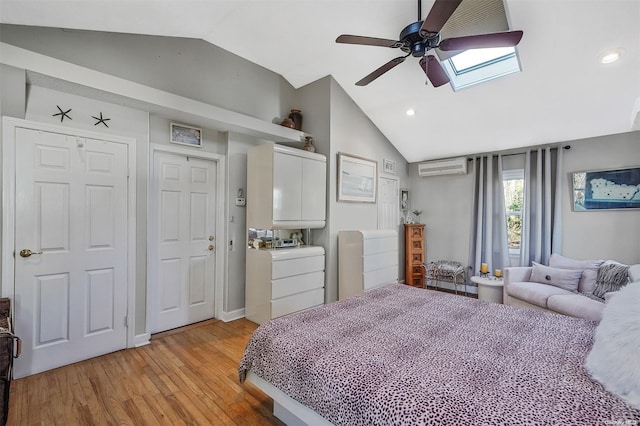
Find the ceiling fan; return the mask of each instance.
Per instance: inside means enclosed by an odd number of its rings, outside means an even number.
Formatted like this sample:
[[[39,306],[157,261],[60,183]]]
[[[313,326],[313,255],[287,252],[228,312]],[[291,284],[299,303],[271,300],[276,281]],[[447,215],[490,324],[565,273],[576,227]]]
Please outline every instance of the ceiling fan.
[[[421,17],[421,0],[418,0],[418,21],[410,24],[402,30],[397,41],[388,39],[343,34],[336,39],[337,43],[353,44],[397,48],[407,55],[395,58],[380,67],[357,82],[356,86],[363,86],[367,85],[388,71],[405,61],[408,56],[421,57],[419,62],[427,77],[434,87],[439,87],[449,82],[449,78],[436,56],[425,54],[430,50],[436,48],[445,51],[461,51],[471,49],[501,47],[513,47],[519,43],[523,35],[523,31],[511,31],[440,39],[440,31],[463,0],[436,0],[427,17],[422,22]]]

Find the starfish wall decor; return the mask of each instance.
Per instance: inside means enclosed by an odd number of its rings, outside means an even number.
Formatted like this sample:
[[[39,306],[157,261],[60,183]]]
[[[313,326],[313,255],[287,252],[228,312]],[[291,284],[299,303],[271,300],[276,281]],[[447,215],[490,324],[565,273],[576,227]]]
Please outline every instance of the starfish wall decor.
[[[72,120],[72,118],[68,115],[71,110],[72,112],[72,109],[69,109],[65,111],[57,105],[56,105],[59,111],[58,113],[51,115],[54,116],[60,116],[60,121],[63,122],[64,118],[69,118],[67,119]]]
[[[105,125],[105,127],[109,127],[107,123],[105,122],[110,120],[110,118],[103,118],[103,115],[101,111],[100,113],[100,117],[91,116],[95,119],[98,120],[94,125],[97,125],[101,123]]]

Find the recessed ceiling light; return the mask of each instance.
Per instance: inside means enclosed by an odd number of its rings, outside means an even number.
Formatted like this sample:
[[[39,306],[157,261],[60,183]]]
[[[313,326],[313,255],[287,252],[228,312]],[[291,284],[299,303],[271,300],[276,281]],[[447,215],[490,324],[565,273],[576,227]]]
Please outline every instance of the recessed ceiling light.
[[[415,110],[413,109],[408,109],[406,112],[407,115],[410,116],[414,116],[415,114]]]
[[[622,55],[622,50],[617,49],[610,51],[606,52],[601,56],[600,61],[601,63],[605,64],[609,64],[614,62],[618,60]]]

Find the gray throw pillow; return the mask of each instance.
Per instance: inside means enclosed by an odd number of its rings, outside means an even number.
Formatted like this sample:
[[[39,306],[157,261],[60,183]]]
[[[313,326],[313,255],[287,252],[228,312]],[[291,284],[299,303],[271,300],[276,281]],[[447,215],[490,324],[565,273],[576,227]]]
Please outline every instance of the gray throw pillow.
[[[609,263],[601,266],[598,270],[596,284],[593,293],[596,297],[604,298],[605,293],[619,290],[627,284],[629,280],[628,275],[629,266],[621,264]]]
[[[566,257],[553,252],[549,260],[549,266],[555,268],[578,270],[582,270],[583,272],[579,282],[578,289],[579,292],[585,294],[592,294],[595,287],[597,276],[597,270],[604,262],[604,260],[579,260]]]
[[[575,270],[555,268],[542,265],[535,262],[531,262],[533,267],[530,281],[555,286],[573,292],[577,291],[578,285],[582,274],[582,270]]]

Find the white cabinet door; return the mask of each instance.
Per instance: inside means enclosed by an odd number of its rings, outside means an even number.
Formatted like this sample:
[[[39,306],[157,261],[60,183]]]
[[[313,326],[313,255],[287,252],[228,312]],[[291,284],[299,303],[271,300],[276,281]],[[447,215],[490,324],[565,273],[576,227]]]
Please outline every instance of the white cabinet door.
[[[274,152],[273,161],[273,222],[300,220],[301,215],[302,173],[302,158],[296,156]]]
[[[312,221],[324,221],[326,213],[326,162],[309,159],[303,159],[302,164],[302,193],[301,218],[303,222]]]

